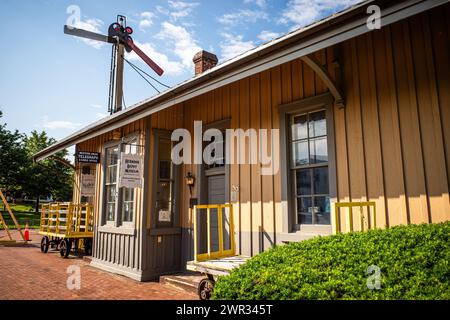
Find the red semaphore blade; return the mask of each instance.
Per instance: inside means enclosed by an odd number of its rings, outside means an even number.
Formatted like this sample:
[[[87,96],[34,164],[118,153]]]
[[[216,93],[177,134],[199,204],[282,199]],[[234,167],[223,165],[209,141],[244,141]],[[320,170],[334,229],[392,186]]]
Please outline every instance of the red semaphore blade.
[[[127,45],[150,67],[160,76],[162,75],[164,71],[151,59],[142,51],[134,44],[133,40],[129,39]]]

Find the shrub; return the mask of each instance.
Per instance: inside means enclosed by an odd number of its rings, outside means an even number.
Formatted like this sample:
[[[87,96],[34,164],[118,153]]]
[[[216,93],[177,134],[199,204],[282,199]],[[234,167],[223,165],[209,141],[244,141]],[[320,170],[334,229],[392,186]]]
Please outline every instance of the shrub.
[[[450,299],[450,222],[445,223],[402,226],[381,230],[373,230],[366,232],[358,232],[315,238],[305,241],[278,246],[251,259],[239,268],[233,270],[229,276],[219,278],[214,289],[213,299],[250,299],[254,300],[275,299],[405,299]],[[380,288],[371,290],[367,287],[368,281],[373,284],[373,271],[368,273],[368,268],[373,265],[380,268]]]

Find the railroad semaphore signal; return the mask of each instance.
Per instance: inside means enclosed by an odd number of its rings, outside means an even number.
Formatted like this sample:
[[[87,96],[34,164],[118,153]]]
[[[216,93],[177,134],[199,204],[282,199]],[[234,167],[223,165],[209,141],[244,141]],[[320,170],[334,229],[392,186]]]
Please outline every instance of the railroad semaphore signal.
[[[133,29],[126,24],[126,17],[118,14],[117,18],[117,22],[112,23],[108,29],[108,35],[100,34],[66,25],[64,27],[64,33],[70,35],[113,44],[111,64],[111,73],[109,93],[108,110],[111,114],[122,110],[123,96],[123,81],[124,51],[130,52],[133,51],[157,74],[161,76],[164,72],[157,64],[135,45],[131,36]]]

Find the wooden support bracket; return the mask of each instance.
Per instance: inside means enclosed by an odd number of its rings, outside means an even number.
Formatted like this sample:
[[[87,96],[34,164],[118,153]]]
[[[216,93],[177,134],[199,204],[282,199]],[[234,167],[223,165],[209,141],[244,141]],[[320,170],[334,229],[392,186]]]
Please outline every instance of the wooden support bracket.
[[[330,91],[334,98],[336,104],[339,108],[343,108],[345,105],[345,100],[341,90],[337,84],[332,78],[324,66],[322,66],[320,62],[312,55],[301,57],[301,60],[309,66],[320,78],[325,84]]]

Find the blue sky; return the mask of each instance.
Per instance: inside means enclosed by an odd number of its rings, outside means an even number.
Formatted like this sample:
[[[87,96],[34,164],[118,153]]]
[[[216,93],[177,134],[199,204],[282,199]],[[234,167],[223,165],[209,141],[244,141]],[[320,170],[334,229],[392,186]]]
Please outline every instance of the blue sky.
[[[127,16],[129,25],[134,29],[133,40],[166,71],[160,80],[171,86],[193,77],[192,56],[202,48],[219,56],[219,63],[283,34],[353,5],[359,0],[318,0],[314,1],[298,0],[285,1],[273,0],[227,0],[189,1],[129,0],[125,1],[97,0],[41,0],[0,0],[3,24],[2,40],[0,50],[0,106],[9,129],[17,129],[25,133],[35,130],[46,130],[50,136],[59,139],[107,115],[107,102],[111,46],[106,44],[86,42],[63,34],[63,26],[69,17],[66,9],[71,5],[79,6],[81,13],[79,27],[106,34],[109,24],[115,21],[117,13]],[[126,67],[124,85],[125,102],[128,106],[154,95],[155,91],[130,68]],[[129,55],[129,59],[151,74],[150,69],[134,55]]]

